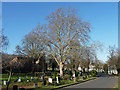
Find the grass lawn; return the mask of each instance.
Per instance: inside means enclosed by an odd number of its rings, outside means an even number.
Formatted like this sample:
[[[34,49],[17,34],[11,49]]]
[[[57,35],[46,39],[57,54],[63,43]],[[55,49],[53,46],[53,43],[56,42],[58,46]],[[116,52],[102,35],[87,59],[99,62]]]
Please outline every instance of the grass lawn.
[[[77,80],[79,81],[75,82],[72,80],[69,81],[63,80],[62,79],[60,84],[53,85],[49,85],[43,86],[43,82],[41,82],[39,81],[41,80],[36,77],[35,76],[33,81],[31,81],[31,78],[32,76],[31,75],[27,75],[28,77],[29,78],[26,78],[26,74],[25,76],[21,76],[17,75],[18,76],[13,75],[11,78],[11,83],[9,87],[13,87],[13,85],[18,85],[19,88],[23,87],[24,88],[34,88],[34,84],[37,83],[39,88],[38,90],[41,88],[42,90],[43,88],[48,89],[57,88],[69,85],[82,82],[82,81],[86,81],[87,80],[97,78],[95,77],[88,78],[83,80],[84,79],[79,79]],[[2,80],[1,78],[3,84],[3,80],[7,80],[8,79],[8,75],[6,74],[2,74]],[[18,83],[20,82],[17,82],[18,77],[21,77],[22,82]],[[2,85],[2,88],[6,88],[6,85]],[[29,79],[30,81],[31,82],[27,82],[27,79]]]
[[[120,79],[118,80],[118,85],[115,88],[119,88],[118,90],[120,90],[120,81],[119,81]],[[118,78],[118,76],[115,76],[115,78]],[[119,78],[120,78],[120,77]]]
[[[98,78],[96,77],[90,77],[92,78],[83,79],[85,80],[81,79],[80,79],[76,82],[72,81],[74,80],[68,81],[63,81],[66,83],[64,85],[52,86],[44,86],[41,88],[57,88],[69,85],[82,82],[85,81],[92,79]]]
[[[27,75],[27,79],[25,74],[25,76],[21,75],[23,76],[16,75],[12,75],[11,78],[10,86],[8,87],[13,87],[13,85],[18,85],[19,86],[26,85],[30,85],[34,83],[34,82],[38,82],[37,77],[35,77],[34,76],[34,80],[31,82],[27,82],[27,80],[31,80],[31,77],[33,77],[32,75]],[[8,76],[9,78],[8,74],[2,74],[2,78],[0,78],[1,81],[2,79],[2,88],[6,88],[7,85],[3,85],[3,81],[6,80],[7,83],[8,79]],[[19,76],[20,78],[21,76],[21,81],[23,82],[19,83],[17,81]]]

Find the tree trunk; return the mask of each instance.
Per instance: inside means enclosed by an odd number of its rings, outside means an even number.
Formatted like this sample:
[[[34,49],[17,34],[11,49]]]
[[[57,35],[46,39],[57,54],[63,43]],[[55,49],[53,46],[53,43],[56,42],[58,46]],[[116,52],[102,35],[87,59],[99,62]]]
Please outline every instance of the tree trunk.
[[[74,68],[72,68],[72,77],[74,73]]]
[[[60,77],[64,76],[63,75],[63,63],[61,61],[59,66],[60,70]]]
[[[10,70],[9,75],[7,86],[7,90],[8,90],[9,86],[11,80],[12,70]]]

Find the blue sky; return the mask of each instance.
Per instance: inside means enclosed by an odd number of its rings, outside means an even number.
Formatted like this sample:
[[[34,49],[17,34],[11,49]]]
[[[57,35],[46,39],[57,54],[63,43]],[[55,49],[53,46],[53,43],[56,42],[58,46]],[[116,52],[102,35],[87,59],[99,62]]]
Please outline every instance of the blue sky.
[[[107,53],[108,47],[109,45],[113,46],[114,44],[117,48],[118,46],[118,3],[116,2],[93,2],[87,2],[71,3],[65,2],[61,3],[55,2],[41,2],[37,3],[29,2],[17,2],[15,3],[11,2],[7,3],[3,2],[2,5],[2,28],[4,28],[4,32],[3,32],[8,38],[10,43],[9,44],[7,51],[7,53],[11,53],[10,54],[14,53],[16,45],[21,44],[21,41],[25,35],[29,33],[32,29],[36,27],[38,23],[44,24],[48,22],[44,19],[52,12],[54,12],[57,8],[64,7],[72,7],[77,9],[79,15],[84,21],[88,21],[91,23],[92,27],[92,29],[90,35],[93,40],[102,42],[104,45],[103,52],[98,52],[98,58],[103,61],[106,61],[107,59],[108,51]]]

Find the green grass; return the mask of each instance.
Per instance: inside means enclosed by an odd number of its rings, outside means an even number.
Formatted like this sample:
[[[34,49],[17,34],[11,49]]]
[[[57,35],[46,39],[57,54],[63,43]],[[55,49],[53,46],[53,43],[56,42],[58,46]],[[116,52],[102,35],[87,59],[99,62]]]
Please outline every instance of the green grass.
[[[84,80],[82,78],[80,81],[80,78],[77,82],[71,81],[66,81],[64,80],[65,83],[63,85],[53,86],[44,86],[41,88],[49,88],[47,89],[53,88],[57,88],[70,85],[72,84],[79,83],[83,81],[89,80],[90,79],[94,79],[98,77],[90,77],[92,78],[88,78]]]
[[[22,75],[22,76],[16,76],[16,75],[13,75],[11,77],[10,87],[13,87],[14,83],[15,85],[21,86],[21,85],[27,85],[27,84],[30,84],[34,82],[38,82],[39,80],[37,80],[37,77],[34,77],[34,80],[32,82],[29,82],[29,83],[27,82],[27,80],[31,80],[32,75],[27,75],[28,76],[28,78],[26,78],[26,75],[25,76]],[[2,84],[5,79],[7,83],[9,77],[7,74],[2,74],[2,78],[0,78],[0,80],[2,80]],[[20,83],[17,82],[18,79],[18,77],[21,77],[21,80],[22,82]],[[6,85],[2,85],[3,88],[6,88]],[[23,81],[25,81],[23,82]]]
[[[29,77],[27,78],[26,79],[26,74],[25,76],[17,76],[13,75],[11,78],[11,82],[10,87],[13,87],[13,85],[24,86],[28,86],[26,85],[31,86],[28,88],[33,88],[34,87],[34,83],[38,83],[38,87],[44,88],[47,89],[52,88],[56,88],[65,86],[73,84],[83,82],[81,81],[86,81],[87,80],[97,78],[95,77],[90,77],[84,80],[82,79],[80,79],[76,82],[75,83],[72,79],[71,81],[62,80],[61,83],[53,86],[51,85],[46,86],[42,86],[42,82],[41,84],[40,80],[37,79],[37,77],[34,77],[34,80],[29,82],[27,82],[27,79],[28,79],[31,80],[31,76],[33,75],[27,75]],[[2,83],[3,81],[3,80],[7,80],[9,76],[6,74],[2,74]],[[21,77],[21,80],[25,82],[18,83],[17,80],[18,77]],[[3,88],[6,88],[6,85],[2,85]],[[14,82],[15,81],[17,82]]]
[[[120,90],[120,81],[118,81],[118,85],[116,85],[115,90],[118,89],[116,90]],[[118,76],[115,76],[115,78],[118,78]],[[119,86],[119,87],[118,88],[118,86]]]

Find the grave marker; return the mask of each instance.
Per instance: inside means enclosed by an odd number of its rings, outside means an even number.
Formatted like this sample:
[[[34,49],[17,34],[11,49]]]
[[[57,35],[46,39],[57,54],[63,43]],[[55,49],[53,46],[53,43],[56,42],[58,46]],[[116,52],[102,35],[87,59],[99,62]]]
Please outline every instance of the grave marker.
[[[29,80],[26,81],[29,82]]]
[[[34,88],[38,88],[38,84],[36,82],[34,85]]]
[[[31,77],[31,80],[35,79],[33,78],[35,77]]]
[[[6,80],[4,80],[4,85],[6,85]]]
[[[58,77],[56,77],[57,81],[58,84],[59,82],[59,81]]]
[[[19,76],[18,81],[19,82],[21,82],[21,78]]]
[[[48,82],[52,83],[52,78],[48,78]]]

